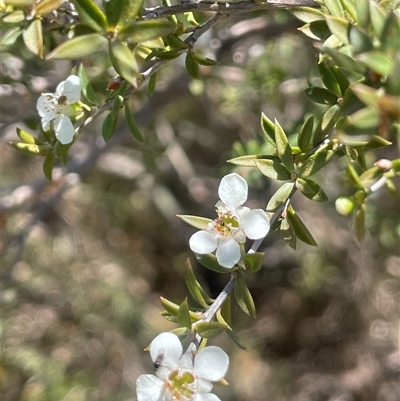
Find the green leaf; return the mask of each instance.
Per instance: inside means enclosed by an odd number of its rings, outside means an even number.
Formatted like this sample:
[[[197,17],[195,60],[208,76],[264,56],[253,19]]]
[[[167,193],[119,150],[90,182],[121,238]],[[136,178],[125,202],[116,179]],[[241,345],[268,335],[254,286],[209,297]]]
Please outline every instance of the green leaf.
[[[136,140],[142,143],[144,143],[144,139],[140,132],[140,131],[134,118],[134,116],[131,110],[128,101],[127,103],[126,101],[124,110],[125,114],[125,118],[129,129],[132,134]]]
[[[7,5],[10,5],[22,7],[28,7],[32,5],[36,1],[34,0],[8,0],[6,1]]]
[[[353,1],[345,0],[340,0],[341,4],[343,8],[348,14],[352,20],[356,21],[357,17],[355,5]]]
[[[331,33],[329,29],[325,20],[321,21],[314,21],[303,26],[303,27],[297,29],[307,36],[314,40],[323,41],[327,40],[331,35]]]
[[[43,142],[34,137],[33,135],[19,128],[16,128],[16,131],[18,136],[24,143],[29,144],[43,145]]]
[[[185,274],[185,281],[190,293],[193,297],[199,304],[205,308],[206,308],[214,301],[206,293],[203,289],[200,284],[197,280],[194,273],[189,259],[188,258],[186,265],[187,268]]]
[[[356,235],[358,240],[361,241],[365,238],[365,206],[364,204],[356,211],[355,218],[355,229]]]
[[[152,97],[155,91],[157,78],[157,73],[155,73],[150,77],[148,85],[148,92],[150,96],[151,97]]]
[[[387,79],[387,94],[392,95],[400,96],[400,53],[397,53],[394,59],[394,63],[392,72],[388,78]]]
[[[46,59],[73,59],[82,58],[87,56],[99,50],[107,43],[107,39],[103,36],[99,34],[94,33],[75,37],[62,43],[46,56]]]
[[[302,152],[306,152],[310,149],[312,148],[311,140],[312,136],[314,120],[314,116],[310,116],[305,122],[300,129],[300,130],[297,141],[298,145]]]
[[[42,15],[53,12],[55,10],[66,0],[43,0],[37,4],[35,10],[36,15]]]
[[[199,262],[201,264],[208,269],[219,273],[232,273],[233,270],[234,272],[234,269],[230,269],[223,267],[219,265],[216,258],[213,254],[209,253],[209,254],[200,255],[196,254],[196,258]]]
[[[316,242],[307,228],[304,224],[291,206],[290,205],[287,211],[287,218],[289,221],[298,239],[307,244],[313,246],[317,246]]]
[[[182,54],[182,51],[180,50],[172,50],[170,51],[163,51],[157,52],[155,53],[155,57],[160,58],[158,59],[169,60],[174,59],[178,57]]]
[[[80,79],[82,87],[82,92],[85,97],[90,103],[98,105],[99,104],[99,100],[97,97],[89,80],[85,69],[83,65],[83,63],[80,63],[77,73],[77,74]]]
[[[294,165],[291,147],[289,143],[286,135],[283,129],[277,120],[275,120],[275,137],[277,152],[283,164],[290,172],[294,172]]]
[[[319,202],[324,202],[328,201],[328,198],[326,194],[320,186],[315,182],[309,179],[305,179],[299,178],[296,181],[296,187],[308,198],[314,201]]]
[[[346,173],[348,177],[354,186],[360,189],[364,189],[364,186],[361,180],[359,175],[354,166],[354,163],[350,163],[347,165],[346,172]]]
[[[325,19],[324,14],[319,10],[314,8],[308,7],[292,7],[294,8],[289,8],[289,11],[297,18],[301,21],[305,23],[310,23],[314,21],[323,20]]]
[[[250,292],[242,276],[238,275],[234,283],[234,292],[236,301],[239,306],[245,313],[254,318],[256,318],[256,312],[254,302]]]
[[[356,2],[355,0],[355,5],[357,16],[357,20],[358,24],[362,27],[368,28],[369,26],[370,10],[370,1],[368,0],[357,0]]]
[[[342,53],[335,49],[324,46],[321,51],[329,55],[338,66],[350,72],[358,73],[364,75],[365,71],[365,68],[352,58]]]
[[[373,106],[369,106],[358,111],[349,116],[349,120],[350,124],[357,128],[364,129],[373,128],[379,126],[380,113],[377,107]]]
[[[111,62],[118,74],[134,86],[136,86],[137,79],[139,76],[139,68],[137,64],[136,60],[133,54],[129,48],[124,44],[118,40],[114,40],[109,42],[109,53]]]
[[[112,138],[112,137],[116,129],[118,121],[118,115],[112,114],[114,113],[109,113],[105,119],[103,123],[102,130],[102,135],[106,143],[107,142]]]
[[[282,185],[274,194],[270,199],[267,205],[266,210],[268,212],[273,212],[277,210],[284,202],[286,202],[290,195],[292,191],[295,184],[294,182],[287,182]]]
[[[136,21],[132,23],[128,26],[118,32],[118,38],[122,40],[127,40],[132,43],[139,43],[154,39],[158,37],[164,36],[172,32],[177,26],[166,19],[161,19],[159,20],[150,20]]]
[[[369,136],[369,140],[367,144],[365,145],[365,149],[369,149],[373,150],[392,145],[392,142],[389,141],[377,135],[371,135],[373,136]]]
[[[191,330],[191,325],[192,325],[187,298],[185,298],[185,300],[180,304],[178,312],[176,316],[177,321],[181,326],[185,327],[189,330]]]
[[[377,73],[385,76],[390,75],[393,67],[393,62],[391,58],[383,52],[377,51],[371,51],[369,52],[361,53],[356,56],[356,60],[373,71]]]
[[[280,225],[280,232],[283,239],[292,249],[296,249],[296,235],[288,219],[287,218],[283,218]]]
[[[54,154],[53,152],[49,152],[45,157],[43,164],[43,172],[46,178],[51,182],[52,180],[52,173],[54,165]]]
[[[21,10],[16,10],[8,14],[2,18],[2,22],[5,23],[9,23],[13,24],[21,22],[25,20],[25,16],[23,11]]]
[[[194,53],[192,53],[195,60],[198,64],[205,66],[213,66],[218,64],[217,61],[213,60],[209,58],[205,57],[193,52]]]
[[[314,102],[326,105],[333,105],[337,103],[337,96],[336,96],[327,90],[328,89],[317,87],[310,87],[306,89],[305,93],[309,99],[310,98]]]
[[[225,300],[220,309],[217,313],[217,320],[221,323],[225,324],[229,328],[232,323],[232,310],[231,299],[231,295],[229,295]]]
[[[143,4],[143,0],[112,0],[105,3],[105,10],[108,22],[111,27],[118,27],[120,30],[131,24],[140,15],[142,8]]]
[[[34,19],[24,31],[22,35],[24,43],[29,50],[43,59],[43,43],[42,24],[40,19]]]
[[[248,349],[242,344],[242,343],[237,335],[231,330],[226,330],[226,333],[231,340],[239,347],[244,350]]]
[[[189,215],[176,215],[188,224],[200,230],[207,230],[208,225],[209,225],[213,220],[207,218]]]
[[[186,57],[185,60],[185,66],[186,70],[188,73],[192,78],[199,79],[199,66],[194,57],[193,56],[192,52],[188,52]]]
[[[340,116],[341,109],[338,105],[334,105],[328,109],[324,114],[320,122],[314,132],[313,139],[313,145],[316,146],[324,139],[329,135],[337,122]]]
[[[246,268],[250,269],[253,273],[254,273],[258,271],[262,268],[263,264],[264,258],[265,253],[257,252],[253,253],[247,253],[244,258]]]
[[[351,89],[356,96],[365,104],[371,106],[377,105],[377,104],[379,97],[379,93],[376,89],[361,83],[355,83],[351,85]]]
[[[352,49],[353,54],[357,54],[370,51],[374,49],[374,46],[371,39],[369,35],[357,26],[351,26],[349,32],[349,39]]]
[[[350,84],[350,83],[347,77],[343,72],[338,66],[332,66],[330,68],[332,72],[335,76],[340,88],[341,94],[343,96],[344,96],[347,89],[349,88]]]
[[[336,76],[332,71],[326,62],[323,61],[318,64],[318,68],[320,76],[325,86],[328,90],[330,92],[336,96],[337,97],[341,97],[342,95],[341,89],[336,77]]]
[[[390,12],[388,17],[386,20],[381,36],[382,50],[389,53],[394,55],[400,51],[400,39],[399,41],[400,33],[400,26],[399,19],[394,12]]]
[[[281,164],[275,161],[267,159],[260,159],[256,161],[256,165],[262,174],[270,178],[277,180],[291,180],[291,173]]]
[[[226,325],[222,324],[218,322],[199,322],[195,324],[195,330],[201,337],[206,338],[214,338],[221,334],[226,329]]]
[[[174,316],[177,316],[179,309],[179,305],[176,304],[166,299],[167,298],[160,297],[161,303],[165,310],[170,314]]]
[[[381,37],[384,28],[386,16],[386,14],[378,4],[374,2],[370,2],[370,14],[372,26],[376,36]]]
[[[177,36],[174,34],[170,34],[164,38],[166,44],[172,49],[178,50],[182,50],[188,48],[188,44],[187,44]]]
[[[332,16],[344,18],[345,16],[344,10],[340,0],[324,0],[323,5],[327,8],[329,12]]]
[[[20,27],[14,27],[3,34],[0,41],[0,46],[10,46],[14,44],[23,31]]]
[[[261,113],[261,126],[263,133],[266,138],[271,144],[275,146],[275,126],[273,122],[263,113]]]
[[[72,144],[73,143],[65,145],[64,145],[57,141],[54,147],[54,152],[57,157],[61,159],[61,160],[65,167],[66,166],[68,159],[68,151]]]
[[[108,29],[108,25],[106,17],[101,10],[93,0],[73,0],[76,10],[83,22],[96,31],[106,33]]]
[[[323,150],[312,154],[309,158],[304,161],[299,170],[299,177],[304,178],[302,179],[309,177],[317,172],[328,163],[335,153],[335,150],[325,149]]]
[[[346,19],[337,17],[327,16],[326,17],[326,22],[330,31],[332,32],[332,34],[344,44],[348,44],[349,43],[348,36],[348,29],[349,25]]]
[[[19,142],[15,143],[16,142],[10,142],[11,146],[13,146],[15,149],[24,153],[39,155],[41,154],[45,154],[49,151],[47,147],[45,151],[43,150],[45,149],[40,146],[35,144],[23,143]]]
[[[263,156],[251,155],[244,155],[246,156],[241,156],[231,159],[230,158],[227,162],[231,163],[235,165],[243,166],[248,167],[256,167],[256,160]]]

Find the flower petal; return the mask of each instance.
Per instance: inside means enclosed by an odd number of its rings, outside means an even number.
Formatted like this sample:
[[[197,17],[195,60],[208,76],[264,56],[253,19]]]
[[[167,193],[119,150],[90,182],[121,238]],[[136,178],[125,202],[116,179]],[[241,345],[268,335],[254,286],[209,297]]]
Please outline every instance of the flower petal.
[[[162,358],[160,361],[164,366],[169,367],[173,367],[177,365],[178,361],[182,354],[183,348],[178,336],[172,333],[168,332],[163,332],[153,339],[150,345],[150,355],[153,362]]]
[[[248,186],[246,180],[242,177],[235,173],[233,173],[223,177],[219,186],[218,193],[221,200],[230,208],[234,210],[241,205],[247,200],[248,190]]]
[[[214,394],[210,393],[205,393],[207,394],[196,394],[193,399],[193,401],[221,401],[219,397]]]
[[[213,382],[217,382],[223,378],[227,372],[229,364],[229,357],[220,347],[214,346],[209,346],[200,350],[195,357],[194,362],[194,371],[197,375],[203,379],[209,380]]]
[[[270,227],[270,222],[268,217],[266,213],[261,209],[253,209],[246,215],[242,222],[241,226],[245,233],[248,238],[254,240],[262,238],[266,236],[269,231]]]
[[[58,106],[57,101],[52,94],[43,94],[38,98],[36,106],[40,117],[44,117],[48,118],[53,119],[59,114],[57,114]]]
[[[156,376],[148,374],[144,374],[139,376],[136,382],[136,387],[137,401],[159,401],[161,393],[163,392],[163,386],[164,382]]]
[[[73,125],[69,117],[62,115],[55,119],[54,124],[55,134],[60,143],[64,144],[68,144],[72,142],[75,132],[74,126]]]
[[[68,104],[72,104],[77,102],[80,100],[81,96],[81,82],[78,76],[74,75],[71,75],[64,81],[62,91],[62,95],[66,96],[68,100]]]
[[[202,230],[192,235],[189,241],[189,245],[191,250],[196,253],[201,254],[206,254],[214,251],[217,247],[217,239],[210,233],[206,231]]]
[[[219,244],[216,253],[217,260],[220,265],[227,268],[231,268],[239,261],[241,256],[240,247],[238,243],[232,238]]]

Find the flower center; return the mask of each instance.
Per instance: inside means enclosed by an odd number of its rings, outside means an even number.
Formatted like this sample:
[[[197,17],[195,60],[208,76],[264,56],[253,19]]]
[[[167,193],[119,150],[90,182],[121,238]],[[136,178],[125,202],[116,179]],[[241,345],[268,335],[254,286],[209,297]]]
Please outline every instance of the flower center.
[[[237,217],[230,211],[224,211],[217,207],[216,210],[219,217],[213,221],[212,226],[213,231],[215,231],[219,234],[225,237],[228,237],[236,234],[239,229],[239,222]]]
[[[176,369],[171,372],[165,382],[166,384],[166,388],[170,395],[172,400],[189,401],[193,398],[196,393],[196,378],[191,371],[179,369]]]

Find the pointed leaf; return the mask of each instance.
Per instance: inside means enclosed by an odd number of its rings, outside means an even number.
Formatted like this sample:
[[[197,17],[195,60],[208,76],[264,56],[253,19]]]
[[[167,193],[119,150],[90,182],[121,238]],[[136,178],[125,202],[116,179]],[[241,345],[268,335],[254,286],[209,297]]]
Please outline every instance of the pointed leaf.
[[[346,169],[346,172],[348,177],[354,186],[360,189],[364,189],[364,186],[361,180],[359,175],[354,166],[354,163],[349,163]]]
[[[336,96],[327,90],[328,89],[317,87],[310,87],[306,89],[305,93],[309,99],[310,98],[314,102],[326,105],[333,105],[337,103],[337,96]]]
[[[291,248],[295,250],[296,248],[296,235],[288,219],[287,218],[283,218],[280,225],[280,231],[282,238]]]
[[[42,24],[40,19],[34,19],[30,24],[23,32],[22,37],[23,35],[23,40],[27,48],[32,52],[37,55],[41,58],[43,58],[43,43]]]
[[[192,52],[188,52],[186,57],[185,60],[185,66],[186,70],[191,77],[197,79],[199,79],[199,66],[195,59],[194,58]]]
[[[2,18],[2,22],[5,23],[9,23],[13,24],[21,22],[25,20],[25,16],[23,11],[21,10],[16,10],[8,14]]]
[[[65,0],[43,0],[37,4],[35,9],[36,15],[42,15],[50,13],[57,9]]]
[[[368,0],[357,0],[356,2],[355,0],[355,5],[357,16],[357,21],[359,25],[363,27],[368,28],[370,15],[370,1]]]
[[[109,25],[113,27],[117,27],[123,29],[131,24],[140,15],[142,8],[143,4],[143,0],[110,0],[105,3],[105,10],[109,24]]]
[[[371,106],[376,105],[378,102],[379,97],[379,93],[376,89],[361,83],[355,83],[351,85],[351,89],[356,96],[365,104]]]
[[[293,161],[292,150],[285,133],[283,129],[277,120],[275,120],[275,137],[277,152],[283,164],[290,172],[294,172],[294,165]]]
[[[125,109],[124,111],[127,124],[130,131],[136,140],[142,143],[144,143],[144,139],[140,132],[140,131],[134,118],[134,116],[131,110],[128,102],[126,102],[125,105]]]
[[[211,59],[207,57],[204,57],[196,53],[193,53],[193,56],[196,62],[201,65],[208,66],[213,66],[218,64],[217,61]]]
[[[398,16],[394,12],[390,12],[388,17],[386,20],[382,33],[381,40],[382,46],[382,50],[394,55],[396,53],[400,51],[400,45],[399,41],[400,33],[400,24]]]
[[[82,62],[79,66],[77,74],[80,79],[82,87],[82,92],[85,97],[90,103],[98,105],[99,104],[99,100],[97,97],[89,80],[85,69],[83,65],[83,63]]]
[[[305,122],[301,128],[297,140],[299,148],[304,152],[306,152],[310,149],[312,148],[311,140],[312,136],[314,120],[314,116],[310,116]]]
[[[348,44],[349,43],[348,36],[347,34],[349,25],[346,19],[337,17],[327,16],[326,17],[326,22],[332,34],[344,44]]]
[[[287,211],[287,218],[290,222],[291,226],[295,233],[298,239],[307,244],[313,246],[317,246],[316,242],[307,228],[304,224],[291,206],[290,205]]]
[[[343,7],[340,1],[341,0],[324,0],[324,6],[328,9],[329,13],[333,16],[344,18],[345,15]]]
[[[45,157],[43,164],[43,172],[46,178],[51,182],[52,180],[52,173],[54,165],[54,154],[53,152],[49,152]]]
[[[334,150],[327,149],[319,152],[315,153],[305,160],[301,166],[299,170],[299,177],[306,178],[316,173],[317,172],[328,163],[335,153]]]
[[[179,305],[176,304],[171,301],[167,300],[166,298],[160,297],[160,298],[162,305],[166,311],[170,314],[174,316],[177,316],[179,309]]]
[[[256,167],[256,160],[260,157],[256,155],[247,155],[243,156],[240,156],[226,161],[235,165],[243,166],[248,167]]]
[[[181,326],[186,327],[189,331],[191,328],[191,320],[189,310],[189,306],[186,298],[181,304],[178,311],[177,316],[176,314],[177,321]]]
[[[118,40],[114,40],[109,42],[109,49],[110,59],[114,68],[118,74],[134,86],[136,86],[137,79],[139,75],[139,68],[137,64],[136,60],[133,54],[129,48],[124,44]]]
[[[212,220],[207,218],[189,215],[176,215],[188,224],[192,226],[201,230],[207,230],[208,225],[214,220]]]
[[[172,32],[177,26],[166,19],[161,19],[159,20],[149,20],[137,21],[132,23],[128,26],[118,32],[118,37],[122,40],[128,40],[132,43],[139,43],[154,39],[158,37],[162,37]]]
[[[321,20],[323,21],[314,21],[310,23],[306,24],[302,27],[297,29],[307,36],[314,40],[320,41],[324,41],[328,39],[331,35],[331,33],[329,29],[325,20]]]
[[[242,276],[238,275],[234,283],[234,290],[235,298],[239,306],[245,313],[254,318],[256,318],[256,312],[254,302],[250,292]]]
[[[362,241],[365,237],[365,206],[364,204],[356,211],[355,218],[355,229],[356,235],[358,240]]]
[[[344,96],[346,91],[349,87],[350,83],[347,77],[343,72],[338,66],[332,66],[330,68],[332,72],[335,76],[339,86],[340,87],[341,95]]]
[[[263,175],[276,180],[291,180],[291,173],[281,164],[272,160],[264,159],[260,159],[256,161],[256,165]]]
[[[94,30],[98,32],[106,33],[108,29],[108,25],[107,20],[105,16],[101,10],[93,0],[73,0],[76,10],[84,23],[85,23]]]
[[[335,75],[330,68],[326,62],[323,61],[318,64],[318,68],[320,76],[325,86],[328,90],[330,92],[336,96],[336,97],[340,97],[342,94],[340,87],[340,86]]]
[[[257,252],[253,253],[247,253],[244,258],[246,268],[250,270],[254,273],[258,271],[262,268],[264,259],[265,253]]]
[[[201,337],[206,338],[214,338],[221,334],[226,328],[226,326],[225,325],[218,322],[197,322],[195,326],[195,330]]]
[[[157,73],[155,73],[150,77],[148,85],[148,92],[150,97],[152,97],[154,93],[156,86],[157,77]]]
[[[323,13],[319,10],[315,8],[307,7],[294,7],[289,9],[290,12],[297,18],[301,21],[305,23],[308,23],[319,20],[324,20],[325,18]]]
[[[349,120],[350,124],[357,128],[364,129],[373,128],[379,126],[380,114],[378,108],[373,106],[369,106],[356,112],[349,116]]]
[[[365,68],[352,58],[338,51],[338,50],[323,46],[325,47],[322,48],[322,52],[328,54],[338,66],[346,70],[351,72],[363,74],[364,76]]]
[[[325,202],[329,199],[325,193],[321,187],[315,182],[309,179],[305,179],[299,178],[296,181],[296,187],[308,198],[314,201],[321,202]]]
[[[10,46],[15,43],[15,42],[18,38],[23,32],[21,28],[19,27],[14,27],[3,34],[0,41],[0,46]]]
[[[368,51],[370,52],[361,53],[356,56],[356,60],[373,71],[377,73],[385,76],[390,75],[393,67],[393,63],[391,58],[383,52],[377,51]]]
[[[46,57],[46,59],[73,59],[85,57],[101,49],[107,43],[107,39],[103,36],[98,34],[88,34],[86,35],[78,36],[66,41],[61,44],[50,53]]]
[[[205,292],[202,288],[200,284],[197,280],[195,276],[191,264],[188,258],[186,265],[187,268],[185,274],[185,278],[186,284],[190,292],[193,297],[199,304],[205,308],[207,308],[213,301]]]
[[[290,195],[292,191],[295,184],[294,182],[287,182],[282,185],[274,194],[270,199],[267,205],[266,210],[268,212],[273,212],[277,210],[284,202],[286,202]]]
[[[43,145],[43,142],[36,138],[31,134],[19,128],[16,128],[16,131],[18,136],[24,143],[29,144]]]
[[[375,34],[377,37],[381,37],[384,28],[386,16],[385,12],[382,9],[378,4],[374,2],[370,2],[370,13],[371,21]]]
[[[349,32],[349,39],[352,49],[353,54],[357,54],[370,51],[374,49],[374,46],[371,39],[369,35],[357,26],[351,26]]]
[[[261,115],[261,127],[264,135],[269,142],[275,146],[275,127],[272,121],[263,113]]]
[[[232,323],[232,310],[231,299],[231,295],[229,295],[225,300],[225,301],[222,305],[221,309],[217,312],[217,320],[221,323],[226,324],[229,328]]]

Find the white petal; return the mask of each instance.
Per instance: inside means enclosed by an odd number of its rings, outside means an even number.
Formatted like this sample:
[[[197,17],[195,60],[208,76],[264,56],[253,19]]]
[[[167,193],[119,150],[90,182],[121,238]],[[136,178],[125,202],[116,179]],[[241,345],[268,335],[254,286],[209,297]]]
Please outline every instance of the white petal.
[[[216,253],[217,260],[220,265],[227,268],[231,268],[240,260],[241,254],[239,244],[232,238],[219,244]]]
[[[42,117],[42,120],[41,120],[43,131],[48,131],[50,128],[50,122],[55,118],[50,118]]]
[[[68,103],[71,104],[75,103],[79,101],[81,97],[81,82],[78,76],[74,75],[71,75],[64,81],[62,90],[62,94],[66,96],[68,100]]]
[[[57,116],[58,106],[57,101],[52,94],[44,94],[38,98],[36,106],[40,117],[44,117],[53,119]]]
[[[182,356],[179,361],[179,367],[191,370],[193,369],[193,355],[191,351],[186,351]]]
[[[58,140],[63,144],[68,144],[72,142],[75,132],[74,127],[69,117],[62,115],[55,119],[54,124],[55,134]]]
[[[249,239],[256,240],[265,237],[268,232],[270,228],[270,222],[268,217],[265,212],[261,209],[254,209],[249,212],[245,217],[241,223],[241,227],[244,231]]]
[[[136,383],[136,387],[137,401],[159,401],[161,395],[163,391],[163,386],[164,382],[156,376],[148,374],[144,374],[139,376]]]
[[[229,358],[227,354],[220,347],[214,346],[209,346],[200,350],[195,357],[194,364],[194,372],[201,378],[215,382],[221,380],[225,375],[228,369],[229,363]]]
[[[180,358],[183,350],[182,345],[179,339],[175,334],[168,332],[163,332],[156,337],[150,344],[150,355],[153,362],[157,360],[161,362],[165,366],[169,367],[173,367],[177,365]]]
[[[203,393],[207,393],[211,392],[213,387],[212,383],[208,380],[203,379],[199,377],[198,378],[197,385],[197,389],[198,393],[202,394]]]
[[[246,180],[237,174],[233,173],[223,177],[220,184],[218,191],[219,196],[222,201],[230,208],[234,210],[241,205],[247,200],[248,190],[248,186]]]
[[[189,241],[189,245],[191,250],[196,253],[201,254],[206,254],[214,251],[217,247],[217,239],[210,233],[206,231],[202,230],[192,235]]]
[[[194,398],[193,397],[193,401],[221,401],[219,397],[214,394],[208,393],[206,394],[196,394]]]

